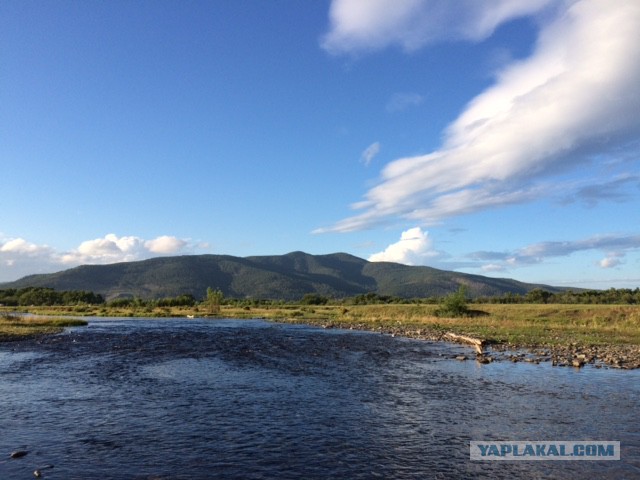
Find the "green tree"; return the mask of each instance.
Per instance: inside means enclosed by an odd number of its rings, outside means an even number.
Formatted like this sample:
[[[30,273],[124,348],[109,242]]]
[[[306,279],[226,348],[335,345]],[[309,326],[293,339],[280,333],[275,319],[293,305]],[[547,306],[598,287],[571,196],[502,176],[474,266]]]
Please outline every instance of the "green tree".
[[[211,287],[207,288],[206,304],[211,314],[216,314],[220,313],[220,307],[224,299],[224,293],[219,289],[213,290]]]
[[[546,304],[552,296],[552,293],[539,288],[535,288],[526,294],[525,299],[526,302],[531,303]]]

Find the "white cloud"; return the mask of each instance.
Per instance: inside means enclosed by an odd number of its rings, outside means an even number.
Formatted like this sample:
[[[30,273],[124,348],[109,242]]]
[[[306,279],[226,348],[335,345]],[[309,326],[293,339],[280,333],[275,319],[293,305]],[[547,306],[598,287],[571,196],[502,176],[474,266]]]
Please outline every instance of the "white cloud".
[[[399,241],[388,246],[384,251],[371,255],[368,260],[372,262],[391,262],[412,265],[424,265],[426,261],[440,255],[440,253],[434,250],[431,239],[429,237],[428,232],[423,232],[420,227],[415,227],[403,232]]]
[[[621,264],[620,260],[614,257],[606,257],[599,262],[599,265],[603,268],[612,268]]]
[[[150,252],[158,254],[173,254],[178,252],[182,250],[187,244],[186,240],[179,239],[175,237],[169,236],[161,236],[153,240],[146,241],[144,245]]]
[[[82,242],[78,248],[62,255],[61,259],[64,264],[103,264],[138,260],[158,255],[175,254],[180,252],[188,245],[187,241],[171,236],[161,236],[151,240],[146,240],[133,236],[118,237],[114,234],[109,234],[104,237]]]
[[[552,0],[528,0],[524,1],[502,0],[395,0],[392,5],[386,0],[333,0],[330,10],[330,30],[322,40],[322,47],[333,54],[353,53],[378,49],[397,44],[409,52],[430,43],[442,40],[462,39],[478,41],[490,36],[498,25],[511,19],[531,14],[539,11]]]
[[[29,242],[21,238],[16,238],[14,239],[8,240],[0,245],[0,253],[5,254],[24,255],[34,257],[32,256],[46,255],[50,252],[50,248],[45,245],[40,246]]]
[[[500,272],[505,270],[506,269],[504,265],[494,264],[486,264],[481,267],[483,271],[488,272]]]
[[[370,145],[362,152],[361,157],[362,162],[367,166],[369,166],[374,157],[377,156],[381,149],[381,145],[379,142],[375,142]]]
[[[21,238],[8,238],[0,233],[0,282],[12,280],[31,273],[39,273],[43,271],[51,271],[48,267],[55,253],[53,249],[46,245],[38,245]]]
[[[419,105],[423,103],[424,99],[422,95],[415,93],[394,93],[386,104],[386,110],[391,113],[402,111],[410,107],[414,107]]]
[[[127,236],[119,237],[114,234],[109,234],[104,237],[81,242],[79,246],[71,251],[63,252],[58,251],[46,245],[37,245],[21,238],[5,238],[0,236],[0,281],[12,281],[28,274],[37,273],[48,273],[83,264],[105,264],[129,261],[141,260],[161,255],[167,255],[183,253],[192,249],[201,249],[202,245],[192,245],[186,240],[171,236],[160,236],[154,239],[147,240],[134,236]]]
[[[620,259],[624,257],[624,253],[618,252],[610,252],[605,258],[601,259],[598,263],[600,267],[606,269],[613,268],[622,264],[624,262]]]
[[[109,234],[102,238],[84,241],[76,249],[66,253],[61,256],[61,261],[66,264],[84,264],[89,263],[98,264],[102,264],[136,260],[145,256],[146,251],[143,239],[133,236],[118,237],[114,234]]]
[[[617,173],[610,168],[597,172],[588,169],[607,162],[610,155],[623,156],[629,151],[636,151],[640,134],[640,28],[640,2],[612,2],[608,0],[581,0],[554,4],[567,7],[560,10],[541,28],[533,54],[527,59],[511,63],[499,73],[494,85],[473,99],[462,113],[446,130],[442,148],[429,154],[395,160],[383,170],[380,182],[366,193],[364,200],[353,205],[361,213],[317,231],[350,231],[368,228],[399,218],[428,225],[449,217],[515,203],[528,202],[558,192],[570,193],[578,188],[574,185],[560,183],[559,174],[570,170],[591,177],[581,184],[583,195],[585,182],[607,186],[610,197],[615,195]],[[325,41],[332,47],[364,48],[361,44],[373,31],[378,31],[366,45],[378,47],[392,43],[408,44],[401,27],[410,26],[406,35],[430,28],[430,22],[420,23],[428,11],[434,18],[452,16],[461,5],[475,4],[456,27],[461,38],[477,39],[489,34],[500,22],[535,11],[548,2],[449,2],[407,1],[387,20],[383,20],[386,2],[352,1],[335,1],[332,8],[333,29]],[[357,12],[372,10],[358,20]]]

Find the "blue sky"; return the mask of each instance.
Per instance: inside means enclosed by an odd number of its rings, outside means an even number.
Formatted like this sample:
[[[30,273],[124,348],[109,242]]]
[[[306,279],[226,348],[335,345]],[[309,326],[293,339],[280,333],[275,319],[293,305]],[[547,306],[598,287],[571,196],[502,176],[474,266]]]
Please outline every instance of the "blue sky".
[[[4,1],[0,5],[0,281],[11,281],[27,274],[58,271],[85,263],[99,264],[169,255],[210,253],[242,256],[282,254],[299,249],[314,254],[345,252],[374,261],[384,260],[557,285],[596,288],[640,287],[640,3],[596,0],[459,0],[398,0],[391,3],[380,0],[282,1]]]

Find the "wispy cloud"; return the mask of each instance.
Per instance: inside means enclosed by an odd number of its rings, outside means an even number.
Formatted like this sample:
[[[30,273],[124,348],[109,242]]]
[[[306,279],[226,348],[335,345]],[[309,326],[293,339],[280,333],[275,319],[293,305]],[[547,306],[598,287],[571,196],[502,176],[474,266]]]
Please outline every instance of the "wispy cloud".
[[[433,248],[433,244],[427,232],[423,232],[420,227],[415,227],[402,232],[401,237],[399,241],[390,245],[384,250],[378,253],[371,255],[368,260],[372,262],[391,262],[409,265],[425,265],[428,261],[440,256],[441,254]]]
[[[595,183],[579,188],[572,197],[566,200],[568,202],[575,200],[580,200],[587,206],[592,207],[603,201],[625,202],[640,192],[640,176],[625,174],[599,183]]]
[[[640,135],[640,24],[640,3],[603,0],[579,0],[552,4],[559,9],[543,23],[533,52],[529,58],[511,63],[498,74],[494,85],[473,99],[462,113],[446,130],[441,148],[425,155],[398,159],[387,165],[378,184],[366,192],[364,200],[352,206],[361,212],[316,232],[334,231],[343,232],[369,228],[397,219],[428,225],[449,217],[546,197],[555,192],[576,193],[587,199],[616,199],[616,189],[629,184],[620,181],[608,161],[613,156],[625,156],[630,151],[637,151],[637,140]],[[390,10],[384,1],[335,0],[331,9],[331,30],[324,39],[324,47],[334,53],[365,51],[395,44],[409,50],[443,38],[483,39],[502,23],[512,18],[537,12],[551,2],[473,1],[456,2],[405,0]],[[574,184],[559,184],[567,171],[577,172],[585,179],[579,190]],[[442,19],[452,19],[452,28]]]
[[[362,152],[361,157],[361,161],[367,166],[369,166],[372,160],[377,156],[381,149],[381,145],[380,142],[375,142],[370,145]]]
[[[408,108],[418,106],[423,103],[424,99],[422,95],[415,93],[394,93],[391,97],[387,103],[386,108],[387,112],[392,113],[399,112],[407,109]]]
[[[106,264],[119,262],[140,260],[157,256],[185,253],[199,247],[191,245],[189,241],[166,235],[149,240],[134,236],[127,236],[119,237],[114,234],[109,234],[102,238],[84,241],[76,248],[66,252],[57,250],[47,245],[38,245],[21,238],[9,238],[0,236],[0,281],[10,281],[31,273],[48,273],[83,264]]]
[[[616,235],[610,234],[590,237],[585,239],[570,241],[550,241],[537,243],[512,251],[499,252],[485,251],[480,251],[469,254],[469,258],[481,264],[480,268],[489,271],[505,270],[511,268],[543,263],[553,257],[566,257],[578,252],[589,251],[600,251],[604,256],[597,264],[603,268],[611,268],[621,265],[626,254],[631,252],[640,251],[640,235]]]
[[[426,265],[447,270],[468,269],[476,269],[487,274],[510,271],[540,265],[561,257],[567,257],[580,252],[599,252],[602,256],[600,260],[590,262],[603,269],[610,269],[623,266],[628,255],[640,252],[640,234],[616,234],[598,235],[576,240],[539,242],[509,251],[478,251],[467,254],[465,259],[456,259],[446,252],[435,248],[431,237],[418,226],[402,232],[400,240],[391,244],[382,251],[372,255],[367,259],[372,262],[385,261],[410,265]]]
[[[478,41],[490,36],[496,28],[503,22],[539,11],[552,0],[532,0],[524,1],[502,0],[458,0],[454,2],[447,0],[394,0],[392,9],[387,0],[334,0],[331,5],[330,14],[331,29],[322,39],[322,47],[333,54],[355,53],[383,48],[392,45],[397,45],[407,51],[413,51],[427,44],[442,40],[463,39]]]

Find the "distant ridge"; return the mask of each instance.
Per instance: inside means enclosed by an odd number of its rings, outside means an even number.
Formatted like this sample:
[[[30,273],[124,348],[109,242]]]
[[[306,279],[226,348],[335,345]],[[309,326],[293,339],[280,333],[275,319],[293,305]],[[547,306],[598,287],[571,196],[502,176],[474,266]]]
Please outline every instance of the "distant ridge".
[[[49,287],[58,290],[86,290],[101,294],[108,299],[134,297],[149,299],[191,294],[198,299],[203,298],[208,287],[219,288],[226,297],[241,298],[296,300],[310,292],[333,298],[342,298],[371,292],[404,298],[422,298],[445,295],[465,285],[471,297],[501,295],[509,292],[522,294],[539,287],[554,292],[566,289],[520,282],[510,279],[501,279],[442,270],[424,266],[410,266],[387,262],[372,262],[344,253],[313,255],[302,252],[292,252],[284,255],[240,257],[224,255],[194,255],[156,258],[140,261],[101,265],[85,265],[52,274],[29,275],[13,282],[0,284],[0,288]]]

